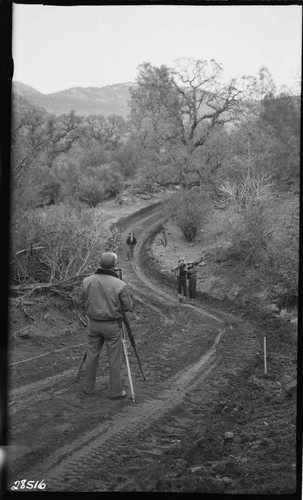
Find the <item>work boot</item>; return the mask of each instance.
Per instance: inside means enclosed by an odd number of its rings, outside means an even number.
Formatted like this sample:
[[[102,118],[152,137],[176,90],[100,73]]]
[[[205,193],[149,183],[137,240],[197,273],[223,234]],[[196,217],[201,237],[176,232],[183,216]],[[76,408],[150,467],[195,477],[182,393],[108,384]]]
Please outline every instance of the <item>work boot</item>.
[[[126,391],[123,390],[121,394],[122,395],[116,396],[110,396],[110,399],[124,399],[127,395]]]

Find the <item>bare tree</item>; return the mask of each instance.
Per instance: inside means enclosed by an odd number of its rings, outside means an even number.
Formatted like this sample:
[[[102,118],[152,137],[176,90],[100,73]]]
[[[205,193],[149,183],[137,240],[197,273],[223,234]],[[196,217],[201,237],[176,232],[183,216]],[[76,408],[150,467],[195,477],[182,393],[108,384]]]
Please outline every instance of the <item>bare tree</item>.
[[[213,134],[226,124],[237,119],[243,108],[243,103],[254,83],[253,79],[243,77],[239,84],[234,79],[228,83],[221,83],[222,67],[215,60],[207,61],[187,59],[179,59],[174,69],[164,66],[154,67],[149,63],[145,63],[140,66],[136,87],[131,89],[131,115],[138,132],[142,139],[142,145],[148,148],[156,150],[160,156],[178,147],[183,149],[183,167],[181,173],[181,184],[186,185],[189,174],[196,171],[198,183],[200,182],[205,165],[201,164],[201,152]]]

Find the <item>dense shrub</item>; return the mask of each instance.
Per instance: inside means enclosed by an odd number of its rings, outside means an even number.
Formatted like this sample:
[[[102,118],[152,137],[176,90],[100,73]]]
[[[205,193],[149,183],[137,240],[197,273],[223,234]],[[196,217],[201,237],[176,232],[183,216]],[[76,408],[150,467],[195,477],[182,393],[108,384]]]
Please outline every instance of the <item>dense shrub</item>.
[[[272,237],[269,242],[268,247],[267,257],[264,262],[262,270],[264,274],[270,274],[270,278],[273,290],[285,304],[297,299],[298,295],[299,259],[299,207],[295,204],[291,204],[284,210],[279,224],[273,228]]]
[[[117,169],[115,164],[110,164],[98,168],[88,169],[86,173],[82,175],[78,185],[77,193],[80,200],[93,207],[106,200],[117,196],[123,187],[123,180],[121,175]]]
[[[119,170],[119,166],[117,162],[113,162],[110,164],[105,166],[100,170],[99,177],[103,183],[105,193],[107,198],[113,198],[122,191],[123,187],[123,178]]]
[[[145,192],[150,193],[154,192],[155,182],[153,171],[153,167],[145,163],[141,166],[140,170],[135,179],[132,188],[132,193],[137,194],[135,193],[140,193]]]
[[[58,181],[54,180],[50,180],[50,181],[46,183],[45,182],[40,191],[41,203],[42,204],[52,204],[58,201],[58,199],[60,191],[60,184]]]
[[[93,210],[61,204],[52,207],[24,212],[21,217],[13,221],[11,228],[11,238],[12,242],[11,253],[11,278],[14,283],[35,282],[52,282],[64,280],[74,276],[89,272],[98,265],[100,254],[107,239],[111,233],[106,227],[105,221],[101,218],[96,219]]]
[[[140,153],[138,147],[130,141],[124,145],[116,152],[114,156],[119,165],[119,170],[122,175],[124,179],[129,179],[134,177],[138,168],[140,161]]]
[[[246,209],[250,210],[253,207],[257,207],[267,203],[271,198],[272,200],[274,183],[272,181],[270,176],[263,174],[252,174],[249,172],[242,174],[238,180],[230,180],[228,179],[223,182],[219,188],[223,201],[227,202],[236,212],[240,212]]]
[[[231,235],[231,244],[226,252],[226,258],[233,258],[251,264],[264,260],[266,254],[269,235],[267,224],[267,208],[270,201],[273,197],[273,183],[270,177],[263,174],[252,174],[248,171],[240,176],[238,180],[225,180],[219,188],[222,195],[222,199],[232,210],[234,214],[230,221]]]
[[[241,260],[248,264],[263,262],[265,258],[269,236],[266,221],[266,208],[261,204],[260,204],[244,209],[241,214],[230,220],[231,234],[231,243],[225,253],[227,259],[232,258],[237,260]]]
[[[77,191],[77,193],[79,200],[85,203],[91,207],[96,207],[100,203],[106,200],[107,196],[104,187],[104,183],[98,182],[93,178],[83,177],[82,181],[79,184]]]
[[[196,236],[198,230],[209,215],[212,205],[209,197],[207,193],[198,193],[192,190],[182,190],[174,195],[166,205],[165,212],[167,217],[175,223],[181,230],[187,241],[192,241]]]
[[[229,227],[230,235],[230,243],[221,256],[223,259],[233,259],[255,267],[255,271],[258,278],[268,290],[272,290],[272,298],[284,303],[295,299],[298,295],[299,237],[299,215],[298,205],[295,199],[290,198],[280,201],[274,197],[273,184],[269,177],[262,176],[260,177],[254,176],[254,183],[251,177],[246,175],[238,182],[225,182],[221,190],[231,212]]]

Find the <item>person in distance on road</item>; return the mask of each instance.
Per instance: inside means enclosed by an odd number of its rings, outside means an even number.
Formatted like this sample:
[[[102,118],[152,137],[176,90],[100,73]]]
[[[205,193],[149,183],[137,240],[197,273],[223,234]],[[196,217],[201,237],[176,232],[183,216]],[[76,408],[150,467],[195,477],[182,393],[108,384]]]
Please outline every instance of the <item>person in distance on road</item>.
[[[187,273],[186,266],[185,262],[183,258],[178,259],[178,264],[176,267],[172,268],[172,271],[179,271],[178,278],[178,293],[181,300],[182,294],[182,290],[185,299],[186,295],[186,277]]]
[[[130,232],[126,241],[126,242],[128,246],[129,250],[127,254],[127,258],[128,260],[133,258],[134,248],[137,243],[137,241],[135,237],[133,232]]]
[[[131,311],[133,308],[132,298],[125,282],[119,279],[114,269],[116,267],[117,255],[112,252],[106,252],[101,255],[100,266],[93,275],[86,277],[83,281],[79,297],[78,304],[84,311],[88,319],[88,338],[87,347],[86,368],[84,386],[84,392],[89,395],[94,393],[94,389],[99,358],[104,343],[105,343],[109,362],[110,378],[110,398],[114,399],[118,399],[126,397],[126,392],[122,390],[121,376],[120,373],[122,357],[122,311]]]

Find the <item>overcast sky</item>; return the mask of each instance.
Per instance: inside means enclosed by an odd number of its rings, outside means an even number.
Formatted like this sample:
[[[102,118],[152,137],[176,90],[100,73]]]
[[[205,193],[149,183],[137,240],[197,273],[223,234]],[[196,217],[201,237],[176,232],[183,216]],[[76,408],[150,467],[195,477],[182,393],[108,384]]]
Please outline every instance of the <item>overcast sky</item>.
[[[13,9],[13,39],[14,79],[31,86],[43,93],[50,93],[76,86],[83,87],[100,87],[111,84],[135,81],[138,73],[138,65],[147,61],[156,66],[164,65],[172,66],[175,60],[181,57],[187,57],[204,60],[213,58],[223,65],[223,79],[245,75],[256,76],[262,65],[269,69],[278,88],[285,84],[290,87],[301,70],[302,7],[298,5],[242,6],[179,6],[175,5],[101,6],[74,6],[68,7],[14,4]]]

